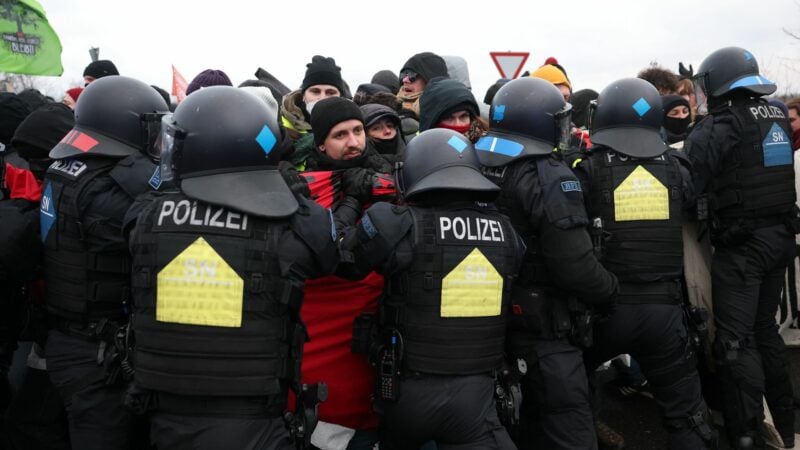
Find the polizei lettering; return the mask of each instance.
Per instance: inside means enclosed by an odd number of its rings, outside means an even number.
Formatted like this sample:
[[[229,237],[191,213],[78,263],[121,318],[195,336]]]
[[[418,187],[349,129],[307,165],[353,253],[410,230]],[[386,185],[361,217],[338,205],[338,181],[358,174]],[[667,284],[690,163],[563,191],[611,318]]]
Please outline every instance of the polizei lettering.
[[[73,178],[77,177],[86,170],[87,166],[82,162],[77,160],[69,159],[55,161],[50,167],[50,170],[57,171],[67,175]]]
[[[445,241],[454,239],[461,241],[505,242],[503,229],[499,221],[485,218],[472,216],[468,217],[451,217],[441,216],[439,219],[439,224],[440,240]]]
[[[622,162],[643,160],[656,161],[665,161],[666,159],[664,154],[658,156],[653,158],[637,158],[633,157],[623,154],[611,151],[606,152],[606,162],[610,164],[616,159]]]
[[[760,118],[769,119],[773,119],[777,118],[784,119],[786,118],[782,110],[776,106],[770,105],[760,105],[751,107],[749,109],[754,118],[757,120]]]
[[[173,225],[179,227],[189,226],[194,227],[204,227],[238,231],[246,231],[248,224],[248,215],[232,211],[222,207],[204,204],[198,204],[197,201],[184,200],[176,201],[166,200],[162,203],[156,226],[160,227]]]

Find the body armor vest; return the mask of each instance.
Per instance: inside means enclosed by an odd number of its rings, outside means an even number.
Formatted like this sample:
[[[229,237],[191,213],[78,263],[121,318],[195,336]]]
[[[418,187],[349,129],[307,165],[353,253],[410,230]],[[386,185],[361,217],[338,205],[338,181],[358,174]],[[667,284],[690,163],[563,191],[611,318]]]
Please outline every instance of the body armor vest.
[[[302,283],[282,277],[278,248],[290,225],[289,220],[270,221],[192,200],[179,192],[158,196],[140,216],[132,240],[134,317],[132,321],[136,338],[136,383],[147,389],[181,395],[232,396],[286,396],[287,383],[300,375],[300,358],[305,332],[299,321],[299,310],[302,299]]]
[[[91,321],[103,318],[119,319],[125,316],[123,307],[129,296],[130,260],[128,252],[124,250],[106,251],[90,250],[84,241],[86,228],[95,226],[102,227],[101,223],[86,222],[77,202],[84,190],[95,178],[108,175],[119,160],[88,158],[84,160],[67,159],[56,161],[47,172],[47,180],[43,186],[40,213],[41,238],[44,244],[43,261],[46,284],[46,300],[48,311],[62,318],[79,321]],[[100,211],[95,211],[99,217],[107,216]]]
[[[414,221],[414,251],[411,266],[387,279],[386,296],[382,303],[383,328],[398,328],[402,337],[402,350],[405,369],[425,373],[463,375],[489,372],[499,367],[502,360],[510,289],[519,266],[519,248],[518,239],[508,219],[501,215],[472,205],[442,209],[409,207]]]
[[[683,265],[682,244],[682,182],[678,161],[667,153],[648,159],[633,158],[608,149],[591,155],[592,186],[587,207],[590,217],[601,219],[604,236],[602,264],[622,282],[642,283],[671,280],[680,277]]]
[[[729,108],[730,113],[735,117],[741,139],[739,143],[722,162],[722,167],[712,186],[713,190],[710,200],[710,206],[715,218],[723,219],[749,218],[753,219],[790,214],[795,203],[794,167],[790,138],[791,134],[789,125],[782,111],[763,100],[751,100]]]

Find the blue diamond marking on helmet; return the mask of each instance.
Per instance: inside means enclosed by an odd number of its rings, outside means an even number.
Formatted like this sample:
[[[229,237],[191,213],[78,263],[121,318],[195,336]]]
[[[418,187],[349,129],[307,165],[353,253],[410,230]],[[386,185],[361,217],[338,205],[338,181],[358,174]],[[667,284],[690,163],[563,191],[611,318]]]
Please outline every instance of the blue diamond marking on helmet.
[[[255,139],[257,143],[261,146],[266,155],[269,155],[275,145],[277,141],[275,136],[269,128],[265,125],[256,137]]]
[[[493,120],[496,121],[501,121],[504,119],[505,105],[497,105],[495,108],[493,115]]]
[[[744,58],[748,61],[749,61],[753,58],[752,54],[748,51],[744,51],[743,54]]]
[[[455,136],[453,136],[448,140],[447,144],[451,146],[453,148],[460,153],[462,153],[467,146],[467,144],[466,143]]]
[[[651,109],[651,105],[641,96],[640,99],[635,102],[632,106],[639,116],[642,117]]]

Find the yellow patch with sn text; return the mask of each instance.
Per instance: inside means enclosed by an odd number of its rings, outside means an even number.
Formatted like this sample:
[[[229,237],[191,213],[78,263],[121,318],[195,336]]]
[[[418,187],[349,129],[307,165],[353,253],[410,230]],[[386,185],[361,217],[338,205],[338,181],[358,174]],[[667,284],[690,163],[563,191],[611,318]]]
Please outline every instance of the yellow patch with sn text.
[[[654,176],[642,166],[638,166],[614,191],[614,202],[615,218],[616,222],[643,220],[669,220],[669,193],[667,188]]]
[[[241,327],[243,303],[243,280],[225,261],[203,237],[199,237],[160,271],[157,277],[157,292],[156,319],[161,322],[226,327]]]
[[[501,315],[503,287],[503,279],[491,263],[477,247],[449,273],[442,279],[441,304],[440,317],[488,317]]]

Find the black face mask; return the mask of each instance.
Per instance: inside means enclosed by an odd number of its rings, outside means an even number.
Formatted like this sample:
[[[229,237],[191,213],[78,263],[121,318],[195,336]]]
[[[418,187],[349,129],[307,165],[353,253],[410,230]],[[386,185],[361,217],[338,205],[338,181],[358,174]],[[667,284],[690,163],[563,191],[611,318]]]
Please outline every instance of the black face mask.
[[[399,132],[393,139],[387,140],[375,139],[371,139],[373,145],[379,154],[386,155],[392,155],[396,154],[397,148],[397,141],[399,138]]]
[[[684,118],[665,117],[664,120],[663,125],[666,130],[675,135],[685,135],[691,122],[691,116],[689,115]]]

